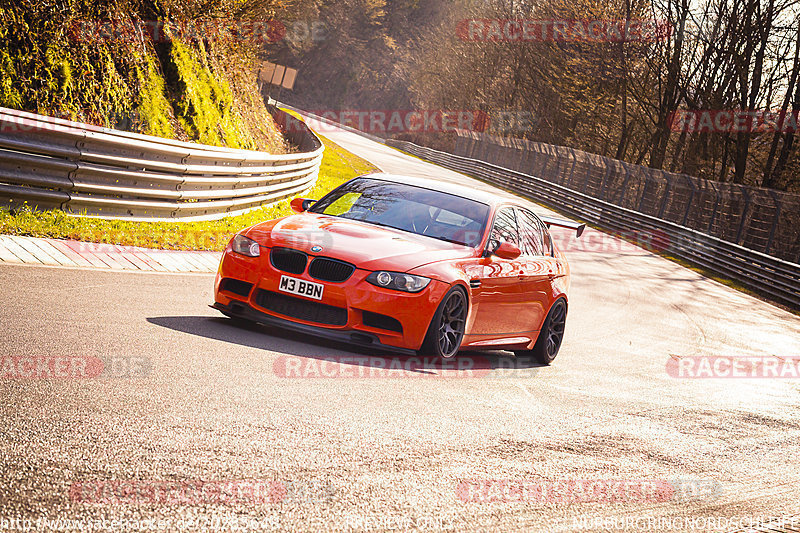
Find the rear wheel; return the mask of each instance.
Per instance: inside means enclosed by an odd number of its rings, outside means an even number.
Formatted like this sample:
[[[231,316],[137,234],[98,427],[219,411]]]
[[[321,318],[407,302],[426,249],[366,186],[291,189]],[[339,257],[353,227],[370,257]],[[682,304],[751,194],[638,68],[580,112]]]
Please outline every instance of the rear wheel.
[[[546,365],[550,364],[555,358],[558,353],[563,339],[565,327],[567,311],[566,301],[562,298],[556,301],[551,308],[549,313],[543,324],[536,342],[531,350],[515,351],[515,355],[532,357],[539,362]]]
[[[465,329],[468,305],[466,294],[462,289],[455,287],[448,292],[442,300],[435,313],[428,330],[421,351],[422,353],[434,355],[445,358],[449,358],[456,355],[463,339]]]

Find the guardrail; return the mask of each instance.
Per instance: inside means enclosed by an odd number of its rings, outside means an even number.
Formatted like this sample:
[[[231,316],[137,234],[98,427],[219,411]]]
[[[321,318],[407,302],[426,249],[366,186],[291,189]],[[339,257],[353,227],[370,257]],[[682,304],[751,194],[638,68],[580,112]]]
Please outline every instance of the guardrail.
[[[536,176],[621,207],[662,219],[789,262],[800,263],[800,195],[787,192],[707,179],[630,163],[572,148],[523,139],[497,136],[479,132],[459,130],[452,154],[483,161],[522,173]]]
[[[668,221],[609,203],[549,181],[482,161],[438,151],[408,142],[389,139],[386,144],[445,167],[461,172],[550,206],[566,214],[609,230],[649,234],[652,242],[669,254],[699,265],[721,274],[794,309],[800,309],[800,265],[772,257]]]
[[[73,215],[112,219],[159,221],[166,220],[209,220],[242,213],[297,194],[311,187],[317,178],[325,146],[306,125],[289,129],[285,135],[302,152],[276,155],[267,153],[196,144],[103,128],[4,108],[0,108],[0,205],[15,207],[25,203],[43,209],[61,209]],[[270,111],[280,125],[285,125],[290,116],[283,111],[271,106]]]

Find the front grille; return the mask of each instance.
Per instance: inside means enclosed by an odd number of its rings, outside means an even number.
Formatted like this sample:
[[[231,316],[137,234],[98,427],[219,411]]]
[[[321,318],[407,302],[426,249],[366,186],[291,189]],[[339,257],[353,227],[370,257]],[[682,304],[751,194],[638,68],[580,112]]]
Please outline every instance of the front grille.
[[[257,305],[272,312],[293,318],[321,324],[340,326],[346,325],[348,317],[347,309],[293,297],[262,289],[258,291],[256,298]]]
[[[322,257],[318,257],[313,260],[309,267],[309,275],[314,278],[319,280],[338,283],[346,281],[354,272],[355,266],[349,263],[333,259]]]
[[[271,264],[277,269],[294,274],[302,274],[305,270],[307,261],[307,257],[305,253],[295,250],[287,248],[272,248],[270,255]]]
[[[248,296],[254,284],[240,280],[231,278],[224,278],[220,281],[219,290],[229,292],[244,297]]]
[[[362,311],[362,321],[365,326],[402,333],[402,324],[394,318],[389,316],[367,311]]]

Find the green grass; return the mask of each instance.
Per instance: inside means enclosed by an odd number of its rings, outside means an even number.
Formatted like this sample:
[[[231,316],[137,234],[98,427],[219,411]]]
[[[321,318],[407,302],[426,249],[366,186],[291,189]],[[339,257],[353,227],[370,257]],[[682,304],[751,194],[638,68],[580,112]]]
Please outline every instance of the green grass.
[[[104,243],[166,249],[205,250],[221,251],[235,232],[260,222],[291,214],[288,199],[242,215],[204,222],[141,222],[105,220],[95,218],[73,217],[57,210],[43,212],[25,208],[14,210],[0,209],[0,234],[71,239],[87,242]],[[319,177],[315,185],[304,196],[317,199],[340,184],[356,176],[377,169],[373,165],[349,152],[327,138],[320,136],[325,146]]]

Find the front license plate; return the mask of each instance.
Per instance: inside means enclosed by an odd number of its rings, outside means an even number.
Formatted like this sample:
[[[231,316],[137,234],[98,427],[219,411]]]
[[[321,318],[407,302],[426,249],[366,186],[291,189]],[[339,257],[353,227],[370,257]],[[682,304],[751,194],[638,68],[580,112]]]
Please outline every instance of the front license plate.
[[[322,300],[324,285],[317,283],[311,282],[290,277],[284,275],[281,278],[279,288],[280,291],[311,298],[318,300]]]

